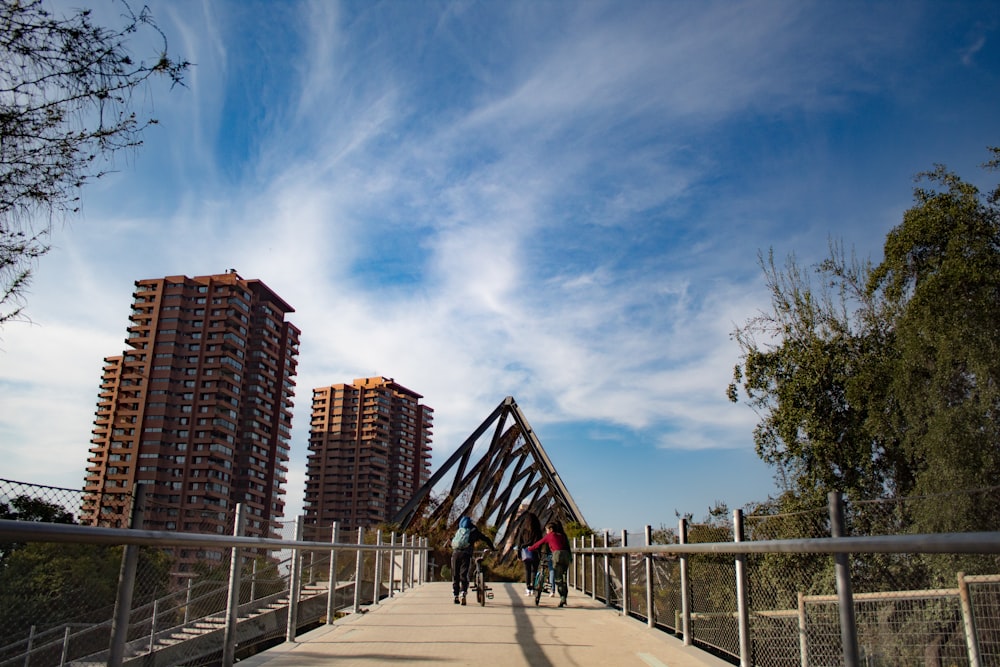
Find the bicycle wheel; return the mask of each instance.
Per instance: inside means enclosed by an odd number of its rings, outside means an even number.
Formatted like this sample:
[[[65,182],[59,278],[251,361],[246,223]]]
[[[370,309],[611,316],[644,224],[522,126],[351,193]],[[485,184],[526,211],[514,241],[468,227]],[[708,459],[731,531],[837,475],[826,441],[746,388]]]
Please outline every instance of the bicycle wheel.
[[[534,601],[536,606],[540,605],[540,600],[543,587],[544,589],[544,574],[540,568],[536,574],[534,584]]]
[[[482,606],[485,606],[486,595],[483,571],[478,571],[476,575],[477,602]]]

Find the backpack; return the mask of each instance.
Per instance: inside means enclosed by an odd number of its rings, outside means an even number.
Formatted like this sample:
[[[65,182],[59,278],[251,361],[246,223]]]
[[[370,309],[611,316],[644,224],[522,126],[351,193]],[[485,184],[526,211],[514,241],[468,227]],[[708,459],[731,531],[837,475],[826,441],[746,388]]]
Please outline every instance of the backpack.
[[[471,537],[472,529],[470,528],[460,527],[456,532],[452,540],[452,545],[453,549],[467,549],[471,544]]]

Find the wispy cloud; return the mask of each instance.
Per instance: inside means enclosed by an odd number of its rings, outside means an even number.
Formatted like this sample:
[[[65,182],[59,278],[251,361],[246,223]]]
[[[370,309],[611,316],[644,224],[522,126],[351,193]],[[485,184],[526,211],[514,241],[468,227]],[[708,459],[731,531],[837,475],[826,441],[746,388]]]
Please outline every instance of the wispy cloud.
[[[531,420],[558,440],[585,437],[592,448],[611,447],[606,466],[632,466],[632,475],[651,474],[639,460],[657,449],[718,456],[751,446],[752,412],[727,402],[724,391],[738,354],[728,332],[767,302],[756,269],[756,250],[773,245],[823,252],[828,234],[857,231],[877,240],[906,197],[881,198],[852,171],[881,148],[878,129],[885,118],[865,116],[903,85],[898,63],[919,56],[924,5],[847,10],[818,3],[447,3],[269,3],[151,3],[177,50],[195,64],[185,90],[154,92],[159,125],[133,164],[87,192],[86,220],[57,238],[58,249],[42,263],[30,309],[41,326],[5,330],[0,377],[0,443],[21,476],[46,481],[26,442],[59,451],[59,478],[81,480],[102,356],[121,353],[133,279],[176,274],[198,275],[232,269],[264,281],[297,309],[291,320],[303,330],[288,498],[293,508],[301,493],[311,388],[375,374],[388,375],[419,392],[436,409],[435,460],[443,460],[505,395],[514,395]],[[43,398],[59,397],[61,420],[45,419]],[[988,46],[981,42],[965,52],[978,57]]]

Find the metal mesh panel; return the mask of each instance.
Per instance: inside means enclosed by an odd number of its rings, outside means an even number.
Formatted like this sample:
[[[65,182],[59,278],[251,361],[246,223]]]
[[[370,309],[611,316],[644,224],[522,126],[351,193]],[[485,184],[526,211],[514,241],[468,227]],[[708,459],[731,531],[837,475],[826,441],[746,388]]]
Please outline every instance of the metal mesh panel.
[[[598,555],[595,560],[595,581],[596,599],[605,603],[606,605],[611,606],[609,599],[609,584],[611,577],[611,566],[612,559],[608,558],[606,559],[604,555]]]
[[[644,566],[641,557],[636,555],[629,555],[625,557],[628,570],[628,581],[625,587],[628,597],[628,606],[630,614],[643,619],[645,615],[645,576]]]
[[[839,609],[835,601],[831,602],[817,602],[805,605],[803,609],[803,621],[805,629],[802,633],[804,639],[803,654],[804,652],[803,664],[820,667],[839,667],[844,662],[839,619]]]
[[[973,625],[983,665],[1000,665],[1000,576],[990,576],[966,577],[970,598],[970,605],[974,621]]]
[[[679,559],[675,557],[666,557],[658,556],[653,559],[654,620],[660,626],[674,632],[680,632],[681,596]]]
[[[739,637],[733,560],[727,555],[699,555],[688,557],[689,587],[691,606],[691,634],[693,640],[707,644],[732,655],[739,655]]]
[[[748,554],[746,561],[748,607],[750,612],[751,650],[755,664],[778,667],[801,666],[800,617],[798,609],[800,594],[827,594],[835,592],[832,558],[826,554]],[[748,541],[830,537],[827,507],[790,513],[746,515],[744,519],[744,538]],[[835,613],[832,652],[835,662],[842,659],[838,618]],[[821,661],[829,657],[824,649],[816,648],[816,664],[829,664]],[[826,648],[831,642],[825,641],[820,644]]]
[[[751,614],[749,620],[752,652],[755,665],[771,667],[801,667],[800,654],[800,623],[798,614],[794,609],[785,611],[766,611]],[[811,664],[827,664],[821,662]]]
[[[717,554],[697,554],[688,557],[689,595],[691,615],[690,627],[692,639],[733,655],[739,655],[739,632],[735,586],[734,556]],[[697,524],[689,526],[687,542],[691,544],[732,541],[732,528],[730,524],[714,523],[710,524]]]
[[[930,592],[922,592],[912,595],[889,593],[855,598],[855,611],[858,630],[858,641],[861,658],[868,664],[889,666],[937,664],[961,666],[969,664],[964,637],[959,597],[956,591],[944,591],[936,595]]]
[[[23,655],[30,647],[37,657],[36,664],[59,664],[64,648],[79,654],[108,645],[122,551],[121,547],[80,544],[0,543],[0,627],[5,628],[0,649],[0,665],[13,660],[23,665]],[[0,519],[72,524],[81,522],[84,495],[78,490],[28,484],[9,480],[0,480]],[[138,605],[166,591],[168,562],[157,549],[143,548],[140,558],[134,597]],[[131,495],[116,494],[124,506],[131,506]]]

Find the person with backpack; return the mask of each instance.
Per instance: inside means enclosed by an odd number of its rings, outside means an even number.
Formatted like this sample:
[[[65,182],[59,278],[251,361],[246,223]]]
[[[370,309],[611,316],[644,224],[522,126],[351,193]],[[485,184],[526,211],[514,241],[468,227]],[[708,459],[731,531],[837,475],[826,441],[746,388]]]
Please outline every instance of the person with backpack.
[[[454,604],[466,605],[466,599],[469,583],[470,569],[474,546],[477,541],[484,541],[491,551],[496,550],[493,542],[477,528],[469,517],[463,516],[452,539],[452,564]]]
[[[568,539],[563,530],[561,523],[557,521],[551,521],[545,525],[546,533],[543,537],[528,548],[533,552],[545,545],[552,551],[552,561],[555,578],[555,582],[560,598],[559,607],[565,607],[567,603],[568,587],[566,577],[568,568],[572,559],[572,555]]]

